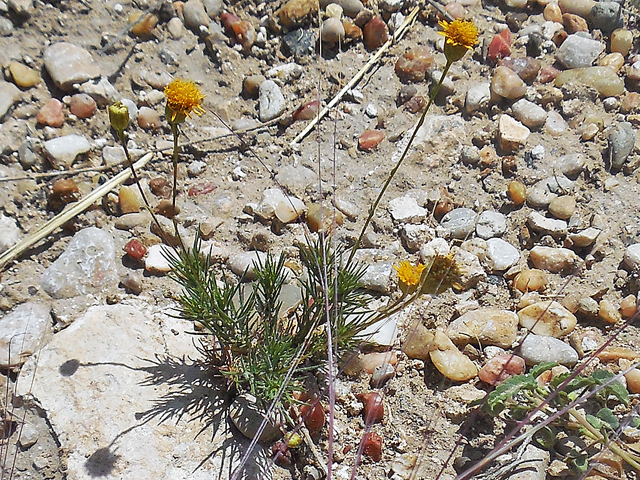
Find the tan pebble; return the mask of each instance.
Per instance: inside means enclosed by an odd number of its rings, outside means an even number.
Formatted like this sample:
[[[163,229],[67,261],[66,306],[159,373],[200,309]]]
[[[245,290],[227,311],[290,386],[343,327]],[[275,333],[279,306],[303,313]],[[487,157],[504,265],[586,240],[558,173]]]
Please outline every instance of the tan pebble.
[[[634,368],[625,374],[625,379],[627,383],[627,387],[630,393],[635,394],[640,393],[640,369]],[[623,367],[621,361],[621,367],[625,369],[629,368],[628,361],[627,362],[627,366]]]
[[[342,20],[343,26],[345,33],[345,37],[349,39],[357,39],[362,37],[362,32],[361,28],[356,25],[352,20],[346,18]]]
[[[322,207],[318,204],[313,204],[308,209],[306,217],[307,224],[313,233],[321,230],[328,232],[333,231],[334,227],[342,225],[343,221],[343,216],[341,212],[327,206]]]
[[[157,24],[159,20],[157,16],[151,13],[148,13],[131,28],[131,33],[136,36],[141,37],[145,37],[150,35]]]
[[[72,114],[79,118],[85,119],[91,117],[95,112],[97,106],[95,100],[91,96],[87,94],[81,93],[72,96],[69,103],[69,109]]]
[[[45,125],[58,128],[61,127],[64,122],[63,104],[55,98],[50,98],[47,102],[37,114],[36,120],[38,124]]]
[[[286,201],[281,202],[276,206],[275,215],[279,221],[285,224],[290,223],[298,219],[306,210],[306,208],[303,202],[297,198],[293,197],[289,197]]]
[[[617,73],[621,69],[624,64],[624,58],[622,54],[617,52],[615,52],[607,55],[600,60],[599,63],[600,66],[607,66],[614,69]]]
[[[518,316],[513,312],[495,308],[483,308],[467,312],[456,319],[447,327],[446,333],[453,342],[459,345],[471,344],[492,345],[508,348],[515,342],[517,334]]]
[[[640,93],[634,92],[628,92],[621,98],[621,102],[620,109],[622,113],[629,113],[636,110],[640,109]]]
[[[574,197],[566,195],[552,198],[549,207],[549,212],[557,218],[562,219],[567,219],[571,217],[575,211],[575,207],[576,205]]]
[[[160,128],[162,124],[159,113],[148,107],[144,106],[139,109],[138,118],[138,122],[140,127],[144,129],[151,129],[156,130]]]
[[[466,11],[465,6],[458,2],[452,2],[447,4],[444,8],[447,13],[454,19],[462,18],[466,16]]]
[[[434,340],[434,333],[420,323],[414,323],[405,331],[405,338],[402,343],[402,350],[410,359],[416,359],[427,360],[429,357],[429,349]]]
[[[515,278],[513,282],[513,287],[522,292],[535,291],[542,291],[548,286],[548,278],[546,272],[536,269],[526,269],[519,273]]]
[[[530,252],[530,259],[536,268],[545,270],[555,273],[574,267],[578,258],[574,251],[564,248],[559,248],[540,246],[539,245],[532,248]]]
[[[437,330],[434,337],[434,341],[431,346],[429,355],[434,366],[447,378],[451,380],[460,382],[472,379],[476,377],[478,373],[478,369],[472,361],[460,351],[444,332]]]
[[[512,202],[516,205],[521,205],[525,203],[526,197],[526,189],[525,185],[518,181],[514,181],[509,182],[508,189],[508,195]]]
[[[141,208],[140,202],[136,194],[133,189],[127,186],[122,186],[119,191],[118,197],[119,201],[120,210],[122,214],[135,213],[139,212]]]
[[[265,76],[257,74],[259,75],[250,75],[244,78],[243,83],[243,90],[246,95],[251,98],[258,98],[259,88],[260,84],[266,80]]]
[[[434,64],[434,58],[432,53],[427,47],[417,47],[409,50],[399,57],[395,65],[395,72],[403,81],[420,82],[424,80],[427,70]]]
[[[633,36],[632,32],[626,29],[618,29],[611,33],[611,52],[617,52],[624,56],[628,54],[632,47],[633,43]]]
[[[543,16],[545,20],[559,23],[562,23],[562,13],[558,4],[556,3],[550,3],[545,6],[543,12]]]
[[[339,21],[342,17],[343,13],[343,9],[339,4],[335,3],[331,3],[325,7],[325,12],[327,16],[328,17],[337,18]]]
[[[173,201],[166,199],[162,199],[154,209],[154,213],[161,215],[167,218],[172,218],[180,212],[180,208],[177,204],[174,210]]]
[[[537,335],[550,336],[557,338],[564,336],[574,330],[577,324],[577,319],[573,314],[559,303],[554,301],[547,301],[531,305],[519,311],[518,314],[521,326]]]
[[[599,125],[597,125],[593,123],[588,123],[590,124],[586,125],[581,135],[581,137],[583,141],[587,141],[591,140],[597,135],[600,130],[598,126]]]
[[[366,354],[360,359],[360,363],[362,370],[369,374],[372,374],[376,368],[376,367],[387,364],[392,365],[396,365],[398,360],[395,352],[391,351],[389,352],[375,352]]]
[[[597,355],[599,360],[603,362],[617,361],[621,359],[632,360],[636,360],[640,355],[634,351],[628,348],[624,347],[610,347],[605,349]]]
[[[637,304],[635,295],[629,295],[623,299],[622,299],[620,308],[620,312],[623,318],[628,319],[635,315],[637,308]]]
[[[622,317],[618,308],[614,303],[608,300],[604,299],[600,301],[599,306],[598,316],[603,320],[608,323],[615,323],[619,321]]]
[[[53,185],[51,194],[48,199],[49,203],[48,208],[54,211],[60,210],[67,204],[78,200],[80,196],[79,190],[77,184],[71,179],[62,179],[55,182]]]
[[[507,99],[514,100],[522,97],[526,94],[527,87],[523,80],[512,70],[505,66],[498,66],[494,71],[491,80],[491,90],[494,94]]]
[[[523,309],[529,306],[542,301],[540,293],[531,291],[533,292],[528,292],[522,295],[518,303],[517,308],[519,309]]]
[[[502,354],[491,358],[478,372],[478,377],[484,382],[491,385],[497,385],[510,377],[524,373],[526,368],[525,361],[520,357],[510,354]]]
[[[29,88],[35,86],[42,80],[38,72],[20,63],[16,62],[11,62],[9,65],[9,71],[13,80],[19,87],[24,88]]]
[[[565,28],[565,30],[568,34],[572,34],[578,32],[587,32],[589,31],[587,23],[585,19],[575,14],[566,13],[562,15],[562,22]]]

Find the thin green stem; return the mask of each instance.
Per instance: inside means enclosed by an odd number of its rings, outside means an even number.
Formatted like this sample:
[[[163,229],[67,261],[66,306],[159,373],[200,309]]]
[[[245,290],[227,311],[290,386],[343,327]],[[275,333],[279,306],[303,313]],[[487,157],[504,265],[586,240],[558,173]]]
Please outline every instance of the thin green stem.
[[[182,243],[178,230],[177,222],[175,218],[176,212],[177,184],[178,155],[179,146],[178,145],[179,131],[177,122],[170,122],[172,132],[173,140],[173,152],[172,156],[173,166],[173,178],[172,201],[172,218],[174,226],[175,233],[175,237],[178,239],[179,243]]]
[[[419,130],[424,123],[427,114],[444,81],[453,61],[448,59],[440,79],[430,94],[429,101],[418,122],[400,158],[395,166],[391,171],[377,197],[370,209],[369,214],[361,231],[358,238],[351,251],[348,261],[351,262],[359,246],[381,200],[395,175],[401,166],[409,151]]]

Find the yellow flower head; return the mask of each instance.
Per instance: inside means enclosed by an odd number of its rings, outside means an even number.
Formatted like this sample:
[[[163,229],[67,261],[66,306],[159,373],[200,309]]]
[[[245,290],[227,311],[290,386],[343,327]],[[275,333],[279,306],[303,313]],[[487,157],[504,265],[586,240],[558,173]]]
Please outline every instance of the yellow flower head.
[[[472,49],[478,42],[479,31],[473,22],[469,20],[456,19],[452,23],[445,20],[440,21],[439,24],[444,30],[437,32],[445,37],[445,54],[449,62],[453,62],[460,59],[466,51]]]
[[[192,81],[187,81],[179,79],[175,79],[163,90],[167,99],[167,117],[171,123],[180,123],[193,112],[197,115],[201,115],[205,112],[201,105],[201,101],[205,96],[201,92],[198,86]]]
[[[398,273],[398,277],[401,283],[405,286],[409,287],[413,287],[417,286],[420,282],[422,272],[426,267],[425,265],[418,263],[417,265],[413,265],[408,261],[405,260],[396,265],[394,267]]]
[[[433,260],[431,264],[426,278],[422,288],[422,293],[439,294],[451,287],[461,291],[463,287],[460,283],[460,278],[464,272],[463,268],[457,263],[453,255],[437,255]]]

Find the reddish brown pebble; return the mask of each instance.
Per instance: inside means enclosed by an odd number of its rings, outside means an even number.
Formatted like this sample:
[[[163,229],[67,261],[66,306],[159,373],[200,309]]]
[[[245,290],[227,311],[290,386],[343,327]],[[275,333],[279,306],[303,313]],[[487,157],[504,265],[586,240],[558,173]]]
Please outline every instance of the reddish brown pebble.
[[[627,92],[621,99],[620,109],[622,113],[629,113],[640,109],[640,94],[636,92]]]
[[[427,103],[426,99],[421,95],[415,95],[405,103],[404,106],[409,112],[413,113],[417,113],[424,109]]]
[[[349,39],[356,39],[362,37],[362,29],[358,26],[350,19],[344,19],[342,22],[344,29],[345,33],[345,37]]]
[[[563,30],[561,30],[554,35],[552,39],[554,43],[555,43],[557,47],[561,46],[568,36],[567,32]]]
[[[220,17],[221,22],[229,34],[232,35],[236,42],[242,46],[244,50],[249,50],[255,41],[257,37],[256,31],[250,22],[241,20],[236,16],[225,11]]]
[[[188,196],[195,196],[204,195],[213,192],[217,187],[217,185],[211,182],[206,182],[208,183],[203,183],[195,185],[190,188],[188,192]]]
[[[49,209],[56,211],[61,209],[69,203],[76,201],[80,198],[79,190],[75,182],[70,179],[62,179],[55,182],[52,188],[52,192],[49,198]]]
[[[573,14],[569,13],[563,13],[562,18],[563,24],[565,29],[568,34],[572,34],[578,32],[588,32],[589,30],[586,20],[578,15]]]
[[[559,75],[560,71],[552,66],[548,66],[541,69],[538,76],[538,81],[541,83],[548,83],[555,80],[555,78]]]
[[[520,357],[509,354],[502,354],[492,358],[479,370],[478,375],[482,381],[491,385],[497,385],[512,376],[524,373],[525,369],[525,361]]]
[[[147,251],[147,249],[139,240],[134,238],[127,242],[123,249],[126,253],[128,255],[136,260],[139,260],[143,258]]]
[[[305,104],[299,108],[293,113],[292,117],[294,121],[303,120],[311,120],[316,117],[319,109],[319,100],[314,100]]]
[[[434,64],[434,58],[429,49],[425,47],[417,47],[406,52],[396,60],[395,69],[396,73],[401,80],[412,82],[420,82],[424,80],[427,70]]]
[[[363,445],[363,453],[376,462],[380,462],[382,455],[382,437],[378,433],[374,432],[364,433],[362,441]]]
[[[310,400],[308,405],[302,405],[299,410],[306,427],[312,432],[319,430],[325,425],[325,415],[321,403],[317,400]]]
[[[171,185],[167,179],[160,177],[153,178],[149,182],[149,186],[152,192],[157,196],[162,198],[166,198],[170,197],[172,193],[172,189]]]
[[[154,209],[154,213],[161,215],[167,218],[172,218],[180,212],[180,208],[176,205],[174,210],[173,203],[171,200],[163,199],[159,203]]]
[[[499,61],[499,65],[508,67],[512,70],[524,81],[528,84],[530,84],[534,82],[541,68],[541,62],[537,59],[529,57],[516,57],[518,58],[509,57]]]
[[[364,26],[363,33],[365,46],[369,50],[374,50],[386,43],[388,39],[387,32],[387,28],[385,23],[380,16],[375,16]]]
[[[41,109],[38,113],[36,118],[37,124],[60,128],[64,122],[63,105],[60,101],[52,97]]]
[[[69,103],[69,109],[72,114],[79,118],[83,119],[91,117],[95,113],[96,107],[96,102],[91,96],[87,94],[81,93],[72,96]]]
[[[370,151],[380,144],[385,137],[384,132],[377,130],[365,130],[360,136],[358,140],[358,149],[365,151]]]
[[[368,392],[355,395],[364,405],[363,413],[365,422],[367,424],[379,423],[383,421],[384,417],[384,406],[382,397],[377,392]]]
[[[507,28],[493,38],[488,48],[487,58],[491,63],[495,63],[500,59],[509,56],[511,52],[511,31]]]

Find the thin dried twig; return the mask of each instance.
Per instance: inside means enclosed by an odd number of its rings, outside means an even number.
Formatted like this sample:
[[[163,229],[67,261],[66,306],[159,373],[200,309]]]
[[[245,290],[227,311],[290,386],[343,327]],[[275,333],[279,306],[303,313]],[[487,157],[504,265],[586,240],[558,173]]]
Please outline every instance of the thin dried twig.
[[[0,257],[0,269],[4,268],[8,263],[24,252],[33,245],[51,233],[66,222],[85,210],[116,186],[121,184],[131,176],[131,169],[126,169],[104,184],[97,188],[84,198],[70,208],[57,215],[34,232],[5,252]],[[142,169],[153,157],[153,153],[149,152],[134,164],[134,169]]]

